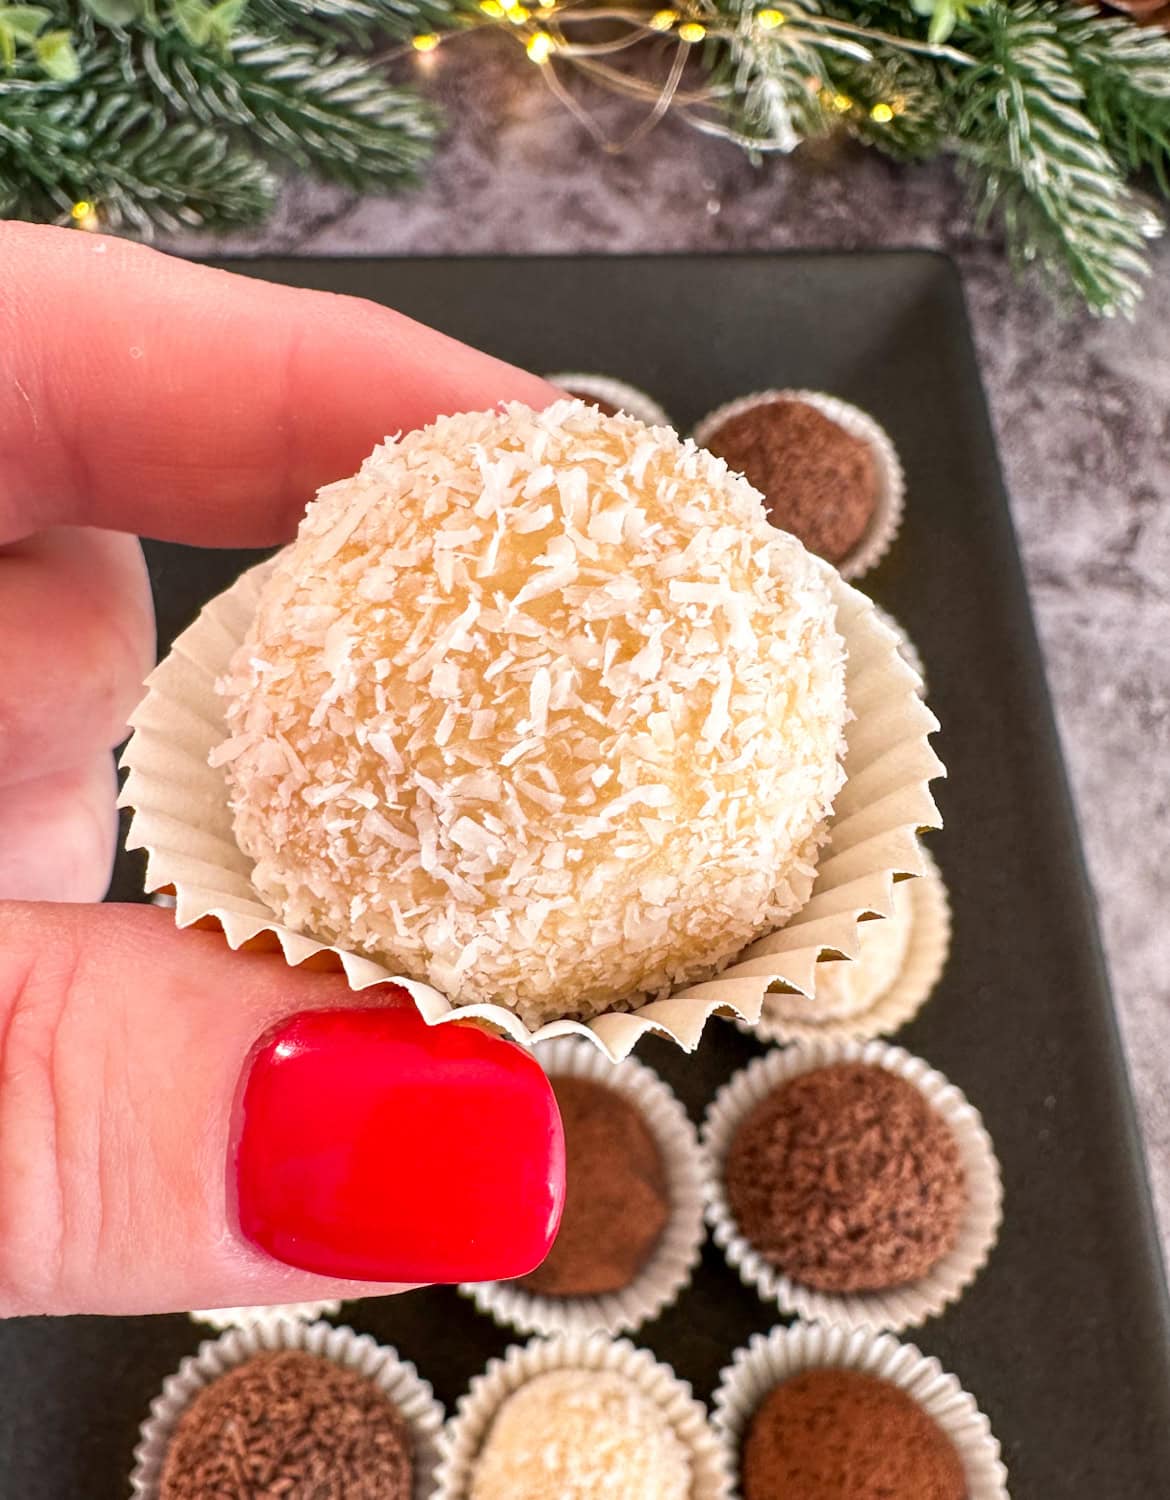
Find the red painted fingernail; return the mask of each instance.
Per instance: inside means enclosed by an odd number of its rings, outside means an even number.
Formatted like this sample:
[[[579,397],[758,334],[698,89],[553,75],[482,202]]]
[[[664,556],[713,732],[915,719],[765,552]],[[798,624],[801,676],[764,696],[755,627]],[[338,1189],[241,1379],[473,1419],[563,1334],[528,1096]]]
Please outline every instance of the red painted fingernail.
[[[564,1142],[554,1096],[540,1065],[520,1048],[464,1023],[428,1027],[410,1005],[306,1012],[289,1019],[263,1038],[253,1055],[243,1091],[234,1161],[241,1233],[270,1256],[302,1269],[339,1278],[396,1282],[451,1282],[508,1278],[526,1273],[544,1259],[559,1222],[564,1193]]]

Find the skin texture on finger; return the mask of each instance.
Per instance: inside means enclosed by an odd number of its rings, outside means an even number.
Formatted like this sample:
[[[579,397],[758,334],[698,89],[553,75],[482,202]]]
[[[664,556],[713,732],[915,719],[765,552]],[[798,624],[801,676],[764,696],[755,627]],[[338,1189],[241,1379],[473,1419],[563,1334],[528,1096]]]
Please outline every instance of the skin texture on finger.
[[[116,806],[117,783],[113,756],[108,752],[93,752],[79,764],[42,777],[0,787],[0,900],[50,901],[76,903],[101,901],[109,885],[116,848],[118,825]]]
[[[0,787],[44,777],[111,749],[125,737],[127,717],[142,695],[142,683],[154,663],[154,617],[150,585],[141,548],[131,536],[73,528],[54,528],[0,549]]]
[[[545,406],[556,394],[546,383],[377,305],[357,299],[292,289],[181,262],[130,242],[48,227],[0,223],[0,544],[50,525],[83,524],[208,545],[253,546],[287,540],[317,487],[351,473],[383,437],[424,424],[439,413],[485,408],[507,398]]]
[[[386,1079],[381,1103],[393,1120],[396,1090],[410,1072],[426,1074],[441,1093],[453,1068],[458,1086],[447,1097],[456,1116],[466,1114],[459,1071],[469,1048],[488,1057],[489,1084],[507,1074],[500,1090],[470,1091],[484,1118],[458,1118],[459,1134],[430,1163],[436,1222],[422,1226],[435,1244],[470,1242],[465,1208],[476,1189],[458,1176],[464,1140],[491,1170],[491,1146],[547,1184],[547,1204],[536,1191],[489,1204],[494,1218],[532,1237],[530,1220],[545,1223],[541,1253],[548,1248],[563,1194],[563,1142],[550,1086],[537,1062],[518,1048],[463,1025],[428,1028],[389,988],[355,997],[341,977],[290,969],[280,956],[232,953],[219,933],[177,930],[169,913],[144,907],[81,908],[0,903],[0,1314],[78,1312],[125,1313],[350,1297],[394,1288],[307,1274],[270,1258],[240,1236],[230,1189],[250,1064],[274,1033],[295,1051],[287,1021],[326,1012],[359,1020],[378,999],[415,1028],[405,1065]],[[388,1131],[377,1155],[376,1191],[390,1199],[410,1176],[396,1161],[397,1138]],[[514,1140],[499,1131],[518,1087],[527,1092],[529,1130]],[[309,1176],[335,1169],[339,1143],[332,1142],[325,1161],[308,1163]],[[268,1109],[296,1107],[296,1090],[268,1097]],[[315,1097],[302,1095],[305,1111],[315,1107]]]

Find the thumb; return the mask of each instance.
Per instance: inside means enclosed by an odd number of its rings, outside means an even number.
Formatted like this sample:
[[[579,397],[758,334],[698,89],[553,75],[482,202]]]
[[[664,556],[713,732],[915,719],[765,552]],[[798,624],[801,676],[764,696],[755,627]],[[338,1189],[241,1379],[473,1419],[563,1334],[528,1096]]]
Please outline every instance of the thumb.
[[[0,1314],[152,1311],[349,1297],[394,1289],[386,1283],[495,1279],[523,1274],[541,1261],[555,1232],[563,1199],[564,1145],[552,1091],[538,1063],[521,1049],[467,1024],[428,1028],[403,993],[390,987],[354,995],[339,976],[290,969],[278,955],[232,953],[217,933],[177,930],[168,914],[153,908],[0,903]]]

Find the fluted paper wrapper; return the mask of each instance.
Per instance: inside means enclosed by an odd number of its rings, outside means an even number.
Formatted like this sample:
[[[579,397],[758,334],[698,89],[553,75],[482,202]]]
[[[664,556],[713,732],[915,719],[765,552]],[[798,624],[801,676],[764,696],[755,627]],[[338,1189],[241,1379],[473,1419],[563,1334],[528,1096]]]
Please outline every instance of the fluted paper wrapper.
[[[413,1500],[432,1500],[435,1490],[440,1437],[446,1413],[412,1363],[401,1359],[395,1350],[345,1326],[287,1320],[232,1330],[201,1345],[196,1353],[184,1359],[176,1373],[168,1377],[141,1427],[131,1478],[131,1494],[138,1500],[157,1500],[159,1480],[167,1448],[185,1408],[206,1385],[259,1353],[281,1350],[305,1350],[368,1377],[387,1395],[406,1423],[412,1444]]]
[[[601,1333],[533,1340],[523,1346],[511,1346],[502,1358],[492,1360],[461,1399],[442,1436],[436,1500],[467,1500],[474,1466],[498,1410],[509,1396],[539,1375],[562,1369],[609,1372],[625,1377],[658,1406],[690,1456],[692,1483],[690,1500],[726,1500],[730,1493],[730,1477],[723,1448],[707,1417],[706,1408],[693,1396],[690,1385],[678,1378],[671,1367],[624,1339],[614,1341]]]
[[[898,639],[899,651],[903,659],[919,677],[921,681],[923,696],[927,695],[926,672],[921,653],[905,628],[891,613],[875,603],[874,607],[879,619],[891,629]]]
[[[902,1329],[916,1327],[957,1299],[985,1264],[996,1241],[1002,1216],[1001,1176],[993,1145],[977,1111],[958,1089],[925,1062],[897,1047],[873,1041],[802,1043],[759,1057],[731,1077],[709,1105],[701,1132],[706,1179],[707,1215],[715,1240],[743,1281],[787,1315],[849,1328]],[[965,1177],[966,1207],[956,1245],[919,1280],[900,1287],[855,1294],[834,1294],[804,1286],[770,1264],[741,1232],[727,1199],[724,1163],[739,1126],[758,1104],[780,1086],[807,1072],[840,1063],[862,1063],[886,1068],[914,1085],[950,1129],[957,1144]]]
[[[651,1068],[631,1058],[615,1065],[582,1039],[570,1037],[539,1045],[534,1053],[549,1077],[584,1077],[622,1094],[637,1110],[655,1138],[664,1168],[671,1213],[653,1253],[629,1285],[616,1293],[584,1297],[553,1297],[529,1292],[513,1281],[468,1284],[459,1288],[496,1321],[525,1333],[547,1334],[633,1331],[673,1303],[691,1279],[706,1233],[704,1218],[704,1180],[696,1129],[672,1090]]]
[[[966,1483],[966,1500],[1009,1500],[1006,1470],[988,1420],[954,1376],[944,1371],[936,1358],[926,1356],[914,1345],[900,1342],[887,1333],[797,1323],[752,1336],[747,1346],[738,1349],[722,1372],[713,1399],[713,1423],[725,1446],[729,1467],[738,1475],[743,1444],[752,1417],[767,1394],[780,1383],[815,1368],[851,1369],[890,1382],[905,1391],[949,1438],[960,1458]],[[739,1499],[738,1479],[732,1494]]]
[[[262,563],[209,603],[147,680],[147,695],[130,719],[134,730],[121,761],[128,773],[118,804],[134,808],[126,848],[147,851],[146,891],[174,890],[178,926],[220,926],[231,948],[280,948],[289,964],[340,967],[354,990],[392,981],[408,991],[428,1025],[478,1018],[526,1045],[564,1035],[582,1035],[617,1062],[648,1032],[665,1036],[689,1052],[697,1045],[707,1019],[716,1012],[756,1023],[764,995],[773,986],[814,994],[816,961],[822,954],[855,957],[860,914],[891,915],[893,880],[922,874],[926,867],[917,832],[941,824],[928,784],[944,771],[928,740],[938,723],[919,695],[920,681],[899,655],[897,639],[877,617],[873,604],[823,563],[847,651],[847,695],[853,718],[847,729],[846,782],[839,793],[810,898],[783,928],[760,939],[716,977],[627,1012],[609,1012],[586,1023],[564,1019],[530,1030],[516,1014],[498,1005],[453,1006],[438,990],[362,955],[342,950],[283,926],[252,889],[251,862],[235,843],[224,770],[208,766],[208,755],[226,736],[223,705],[213,686],[247,632],[269,566]]]
[[[191,1310],[188,1315],[193,1322],[208,1325],[222,1331],[234,1328],[251,1328],[286,1321],[312,1322],[335,1316],[340,1312],[341,1301],[317,1301],[299,1303],[264,1305],[251,1305]]]
[[[603,400],[651,427],[662,426],[670,427],[674,426],[665,410],[647,394],[636,387],[610,376],[589,373],[559,372],[543,377],[550,383],[587,402]]]
[[[720,425],[760,404],[781,400],[800,402],[817,410],[840,427],[869,446],[876,470],[877,493],[873,514],[862,538],[837,566],[841,576],[848,580],[857,579],[874,567],[886,553],[900,527],[904,505],[905,480],[901,463],[893,444],[885,430],[865,411],[836,397],[821,392],[799,389],[759,391],[726,404],[707,415],[697,426],[693,435],[695,442],[703,446]]]
[[[754,1026],[739,1021],[739,1029],[764,1041],[784,1045],[795,1042],[865,1040],[890,1036],[914,1018],[931,996],[943,973],[950,948],[951,916],[948,892],[931,855],[923,850],[927,868],[922,878],[909,883],[909,897],[913,904],[907,949],[894,981],[864,1010],[839,1018],[813,1019],[817,999],[808,1002],[808,1017],[799,1019],[778,1013],[777,997],[765,997],[759,1022]]]

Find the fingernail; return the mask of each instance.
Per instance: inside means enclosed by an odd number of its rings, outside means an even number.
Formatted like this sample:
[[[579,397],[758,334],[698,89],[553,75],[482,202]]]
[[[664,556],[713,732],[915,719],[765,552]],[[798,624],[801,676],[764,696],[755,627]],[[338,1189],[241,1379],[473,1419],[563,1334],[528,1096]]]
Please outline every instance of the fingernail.
[[[451,1282],[501,1279],[528,1273],[546,1256],[559,1222],[564,1193],[564,1141],[554,1096],[542,1068],[520,1048],[464,1023],[428,1027],[409,1004],[308,1012],[285,1021],[264,1037],[250,1058],[237,1119],[234,1166],[238,1220],[242,1235],[269,1255],[303,1270],[340,1278],[394,1282]]]

